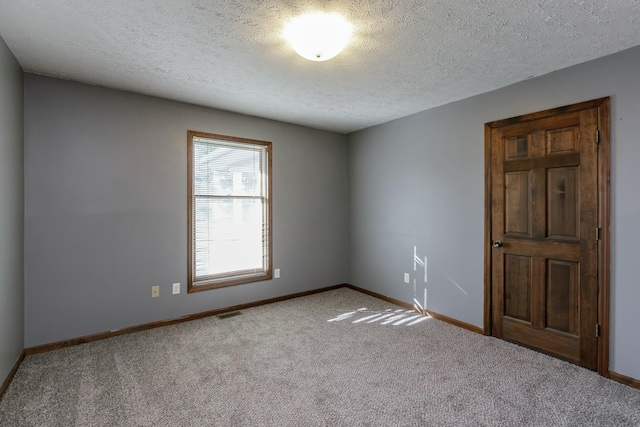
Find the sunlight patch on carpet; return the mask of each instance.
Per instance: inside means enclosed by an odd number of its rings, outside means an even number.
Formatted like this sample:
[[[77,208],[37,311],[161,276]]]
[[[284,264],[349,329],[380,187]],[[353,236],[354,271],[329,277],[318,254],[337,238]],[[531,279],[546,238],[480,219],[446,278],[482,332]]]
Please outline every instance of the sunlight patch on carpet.
[[[328,322],[338,322],[348,320],[355,324],[362,323],[370,324],[377,323],[381,325],[387,325],[398,326],[403,325],[408,326],[412,326],[432,317],[427,312],[420,307],[413,310],[400,309],[396,310],[389,309],[382,311],[374,311],[362,308],[344,313],[326,321]]]

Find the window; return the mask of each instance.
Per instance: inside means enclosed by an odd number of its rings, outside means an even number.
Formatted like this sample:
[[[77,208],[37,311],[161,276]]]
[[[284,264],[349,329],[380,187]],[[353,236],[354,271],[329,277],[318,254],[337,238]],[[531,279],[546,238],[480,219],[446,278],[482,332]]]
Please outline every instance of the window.
[[[253,140],[189,131],[188,136],[188,157],[189,253],[188,288],[189,292],[197,291],[263,280],[272,279],[271,253],[271,142]]]

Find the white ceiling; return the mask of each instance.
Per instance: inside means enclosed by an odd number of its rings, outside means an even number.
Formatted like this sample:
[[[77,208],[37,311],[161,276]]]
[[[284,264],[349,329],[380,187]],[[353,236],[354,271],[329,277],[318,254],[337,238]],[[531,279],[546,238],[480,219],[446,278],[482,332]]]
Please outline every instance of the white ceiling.
[[[0,0],[0,34],[26,71],[202,105],[343,133],[354,131],[636,46],[640,44],[640,0],[260,0]],[[297,56],[280,35],[286,20],[307,11],[338,11],[355,25],[354,39],[341,55],[327,62],[312,62]]]

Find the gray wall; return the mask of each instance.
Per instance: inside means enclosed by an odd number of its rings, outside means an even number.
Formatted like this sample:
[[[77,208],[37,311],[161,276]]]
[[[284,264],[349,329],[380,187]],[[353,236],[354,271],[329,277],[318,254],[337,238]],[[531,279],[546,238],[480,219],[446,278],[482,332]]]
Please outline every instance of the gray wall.
[[[26,213],[25,306],[25,347],[126,327],[346,282],[346,136],[307,128],[41,76],[25,74]],[[274,268],[280,268],[282,278],[186,295],[187,257],[187,129],[273,141],[273,216]],[[172,282],[182,283],[182,294],[170,295]],[[160,298],[151,299],[152,285],[161,285]]]
[[[612,96],[612,181],[611,370],[635,378],[640,378],[639,353],[640,312],[637,308],[640,295],[637,267],[640,243],[640,198],[638,194],[640,147],[640,46],[629,50],[488,93],[426,111],[349,135],[349,189],[350,205],[349,282],[408,302],[416,296],[422,304],[426,287],[428,309],[481,327],[483,321],[484,123],[495,120],[607,96]],[[414,245],[420,258],[427,257],[428,275],[426,285],[422,266],[413,271]],[[411,274],[411,284],[402,283],[405,271]]]
[[[23,71],[1,37],[0,39],[0,279],[0,384],[2,384],[23,350],[24,318],[24,156],[23,131]]]

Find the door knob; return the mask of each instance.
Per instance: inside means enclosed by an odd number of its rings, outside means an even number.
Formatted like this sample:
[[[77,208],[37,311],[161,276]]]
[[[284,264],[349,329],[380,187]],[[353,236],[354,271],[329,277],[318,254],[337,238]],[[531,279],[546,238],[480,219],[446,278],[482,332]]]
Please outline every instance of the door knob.
[[[499,241],[494,241],[493,244],[494,247],[499,248],[503,246],[503,243],[502,242],[498,240]]]

